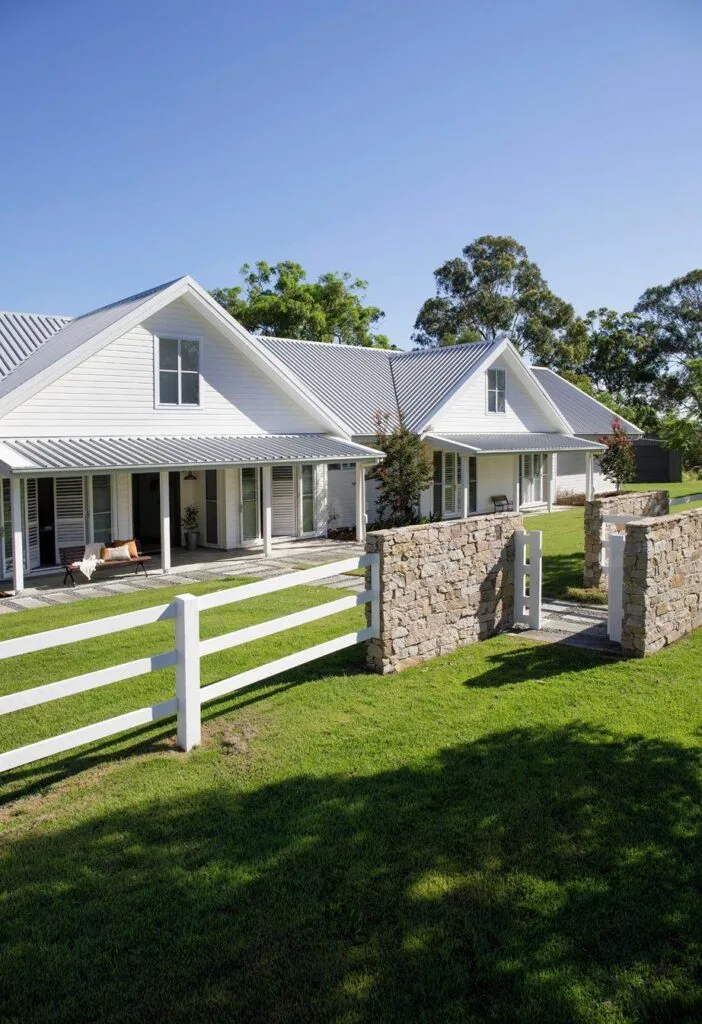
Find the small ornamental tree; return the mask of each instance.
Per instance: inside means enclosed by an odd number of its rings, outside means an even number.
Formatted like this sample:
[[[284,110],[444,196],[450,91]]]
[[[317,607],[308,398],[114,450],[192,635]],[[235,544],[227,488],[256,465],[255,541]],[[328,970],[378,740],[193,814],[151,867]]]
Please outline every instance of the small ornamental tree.
[[[379,486],[376,507],[379,521],[385,526],[402,526],[418,522],[420,494],[432,484],[433,472],[430,450],[419,437],[408,429],[400,412],[397,426],[390,430],[388,414],[377,412],[375,446],[385,453],[385,459],[372,472],[371,479],[378,480]]]
[[[620,490],[622,485],[631,482],[634,478],[636,471],[632,439],[625,431],[620,421],[616,417],[612,422],[612,433],[599,438],[600,443],[606,445],[606,450],[597,457],[602,471],[605,477],[616,485],[617,490]]]

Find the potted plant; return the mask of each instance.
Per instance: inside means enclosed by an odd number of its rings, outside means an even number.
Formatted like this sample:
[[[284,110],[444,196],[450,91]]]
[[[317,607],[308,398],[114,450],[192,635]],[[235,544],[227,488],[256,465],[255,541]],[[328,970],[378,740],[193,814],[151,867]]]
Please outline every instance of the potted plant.
[[[200,511],[198,506],[194,505],[187,505],[181,520],[181,524],[184,531],[185,539],[187,550],[192,551],[196,550],[199,545],[199,517]]]

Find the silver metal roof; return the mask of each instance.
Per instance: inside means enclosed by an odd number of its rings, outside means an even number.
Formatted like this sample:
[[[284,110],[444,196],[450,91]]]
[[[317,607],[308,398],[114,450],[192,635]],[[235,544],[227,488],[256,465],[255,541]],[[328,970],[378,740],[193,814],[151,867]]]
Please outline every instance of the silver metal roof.
[[[573,451],[599,451],[603,449],[603,445],[574,436],[554,433],[522,433],[518,434],[504,433],[481,434],[443,433],[431,433],[426,435],[426,439],[434,445],[468,453],[485,454]]]
[[[135,437],[2,439],[2,445],[18,458],[13,471],[24,473],[131,469],[135,470],[175,467],[187,468],[203,466],[272,463],[378,460],[383,454],[371,448],[334,437],[318,434],[197,437]]]
[[[355,435],[370,435],[376,433],[376,413],[381,412],[390,414],[393,425],[397,419],[397,400],[390,368],[391,351],[387,350],[253,335],[253,340],[277,358],[297,377],[299,381],[348,425]]]
[[[396,422],[398,409],[402,411],[409,429],[417,429],[434,408],[457,386],[498,341],[410,351],[376,349],[253,335],[254,340],[275,356],[311,391],[345,422],[356,435],[371,435],[376,432],[376,411],[389,412],[392,422]]]
[[[500,343],[500,339],[495,341],[442,347],[391,354],[391,370],[399,407],[410,430],[418,430],[434,409],[449,396],[456,386],[462,383],[487,353]]]
[[[592,397],[551,370],[543,367],[531,367],[532,372],[569,424],[574,433],[597,436],[612,433],[612,419],[619,419],[627,433],[636,434],[644,433],[638,427],[621,417]]]
[[[0,312],[0,380],[10,373],[50,338],[71,322],[69,317],[11,312]]]
[[[61,328],[42,342],[38,342],[24,358],[16,362],[13,369],[0,379],[0,397],[76,349],[148,300],[157,293],[164,290],[175,282],[171,281],[133,296],[118,301],[67,321]]]

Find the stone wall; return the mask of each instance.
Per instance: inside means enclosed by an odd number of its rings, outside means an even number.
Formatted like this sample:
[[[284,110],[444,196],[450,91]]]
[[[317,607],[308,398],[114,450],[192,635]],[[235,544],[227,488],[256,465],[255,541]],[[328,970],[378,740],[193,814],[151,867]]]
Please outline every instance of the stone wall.
[[[409,667],[485,638],[512,625],[514,601],[514,530],[522,525],[521,516],[512,512],[373,532],[367,536],[366,550],[380,555],[380,638],[369,642],[368,663],[373,670],[388,673]]]
[[[702,508],[661,518],[649,518],[627,525],[624,558],[622,650],[629,655],[643,656],[653,653],[702,625]]]
[[[607,590],[607,577],[602,568],[601,556],[602,517],[606,515],[664,516],[669,512],[669,495],[667,491],[651,491],[649,492],[635,492],[597,497],[585,504],[584,519],[584,547],[585,553],[584,576],[584,587]],[[604,533],[612,532],[617,527],[611,526]]]

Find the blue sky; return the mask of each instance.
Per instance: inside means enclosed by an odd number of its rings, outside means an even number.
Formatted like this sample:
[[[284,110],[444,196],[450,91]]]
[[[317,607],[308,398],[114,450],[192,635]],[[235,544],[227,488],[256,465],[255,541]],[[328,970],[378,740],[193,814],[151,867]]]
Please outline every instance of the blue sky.
[[[0,308],[75,314],[187,272],[208,288],[235,283],[243,261],[296,259],[314,276],[326,270],[347,270],[370,281],[369,298],[387,312],[383,329],[399,344],[407,344],[417,309],[433,291],[432,270],[481,233],[511,234],[526,246],[555,291],[583,312],[599,304],[628,309],[644,288],[702,265],[702,8],[692,0],[594,0],[578,4],[556,0],[376,0],[369,2],[234,3],[229,0],[120,0],[119,5],[80,0],[0,0],[0,124],[4,143],[0,171]]]

